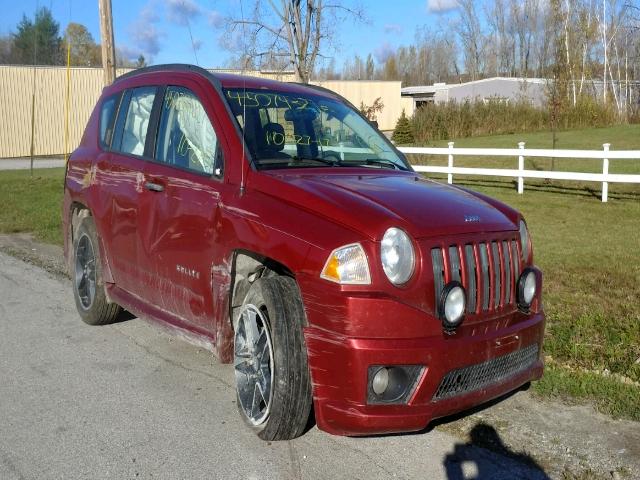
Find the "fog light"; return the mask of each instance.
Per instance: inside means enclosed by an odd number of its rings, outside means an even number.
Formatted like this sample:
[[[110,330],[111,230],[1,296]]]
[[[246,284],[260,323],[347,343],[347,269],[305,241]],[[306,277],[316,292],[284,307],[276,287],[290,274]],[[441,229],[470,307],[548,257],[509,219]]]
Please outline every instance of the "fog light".
[[[523,271],[518,282],[518,306],[523,309],[528,310],[535,296],[537,287],[536,283],[536,272],[532,268],[528,268]]]
[[[368,370],[368,403],[372,404],[391,403],[395,404],[406,403],[414,389],[420,375],[424,367],[420,365],[405,365],[383,366],[380,365],[376,366],[370,366]]]
[[[388,386],[389,378],[389,370],[382,366],[374,376],[373,380],[372,385],[373,392],[377,395],[382,395],[386,390]]]
[[[466,305],[466,297],[464,289],[460,282],[454,281],[447,284],[443,289],[438,307],[438,314],[446,331],[454,329],[462,322]]]

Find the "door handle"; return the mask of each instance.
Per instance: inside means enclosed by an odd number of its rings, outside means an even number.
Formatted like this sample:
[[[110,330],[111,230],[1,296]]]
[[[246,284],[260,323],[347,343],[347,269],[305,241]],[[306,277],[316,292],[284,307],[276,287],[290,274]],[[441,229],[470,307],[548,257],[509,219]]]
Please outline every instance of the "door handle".
[[[148,190],[156,192],[160,192],[164,191],[164,186],[160,184],[151,182],[146,182],[144,186]]]

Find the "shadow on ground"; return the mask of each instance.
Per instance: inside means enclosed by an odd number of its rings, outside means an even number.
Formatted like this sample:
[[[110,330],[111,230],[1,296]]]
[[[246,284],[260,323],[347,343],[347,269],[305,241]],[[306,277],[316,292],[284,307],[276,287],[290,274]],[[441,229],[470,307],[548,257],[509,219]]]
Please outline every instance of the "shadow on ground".
[[[444,458],[443,464],[447,480],[492,480],[498,478],[504,478],[504,465],[498,464],[486,457],[481,449],[486,449],[526,466],[529,470],[538,471],[534,478],[546,480],[550,478],[536,461],[528,454],[514,451],[505,445],[494,427],[483,422],[479,422],[469,433],[469,441],[465,443],[457,443],[454,447],[453,451]],[[513,478],[523,478],[514,472]]]

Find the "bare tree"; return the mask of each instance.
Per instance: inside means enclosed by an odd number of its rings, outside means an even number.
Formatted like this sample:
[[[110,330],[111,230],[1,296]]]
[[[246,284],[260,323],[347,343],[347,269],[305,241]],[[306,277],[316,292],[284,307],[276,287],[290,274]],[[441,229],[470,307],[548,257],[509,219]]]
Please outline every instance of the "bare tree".
[[[460,15],[459,22],[459,34],[461,42],[463,46],[463,51],[467,72],[473,80],[481,78],[484,72],[484,49],[486,41],[485,36],[480,21],[480,17],[476,9],[476,3],[472,0],[459,0]]]
[[[316,65],[317,58],[323,55],[320,50],[335,37],[336,27],[348,17],[359,19],[364,18],[359,10],[346,7],[338,0],[326,5],[323,0],[254,0],[249,12],[240,11],[240,17],[234,16],[228,19],[227,24],[229,49],[242,50],[244,60],[250,59],[261,64],[264,57],[279,57],[288,59],[287,65],[293,69],[298,81],[308,83]]]
[[[457,11],[451,21],[445,22],[436,30],[426,25],[417,29],[413,43],[399,47],[375,67],[370,53],[366,62],[357,56],[346,60],[343,70],[343,78],[401,79],[404,85],[427,85],[439,82],[456,82],[490,76],[536,76],[548,79],[548,98],[554,129],[563,117],[565,110],[576,106],[589,97],[616,107],[621,117],[640,114],[640,0],[459,0]],[[335,74],[323,60],[323,69],[318,70],[327,76]]]
[[[366,66],[364,61],[358,54],[353,58],[347,58],[344,63],[342,74],[342,78],[349,80],[362,80],[366,78]]]
[[[512,53],[515,48],[514,38],[509,31],[509,26],[511,22],[510,10],[506,8],[505,0],[495,0],[492,10],[486,12],[487,21],[491,28],[491,39],[493,54],[495,57],[494,63],[496,76],[502,75],[511,76],[515,74],[515,67],[512,61]]]

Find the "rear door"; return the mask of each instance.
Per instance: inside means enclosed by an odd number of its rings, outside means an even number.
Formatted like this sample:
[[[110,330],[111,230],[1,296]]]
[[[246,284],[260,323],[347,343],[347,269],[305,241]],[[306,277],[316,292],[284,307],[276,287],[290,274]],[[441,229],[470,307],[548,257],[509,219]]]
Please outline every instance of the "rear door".
[[[215,234],[218,209],[223,183],[223,164],[221,151],[214,125],[215,119],[206,100],[207,91],[197,83],[184,79],[181,86],[170,85],[166,87],[158,116],[159,120],[154,158],[145,165],[144,182],[149,187],[142,191],[140,202],[139,223],[143,264],[149,268],[143,274],[154,287],[147,295],[155,305],[194,325],[210,330],[213,307],[211,283],[213,250],[216,242]]]
[[[124,91],[120,106],[108,155],[101,155],[96,164],[96,181],[100,198],[97,203],[104,209],[99,219],[99,228],[108,251],[112,274],[117,285],[127,291],[139,295],[144,292],[138,235],[139,211],[140,195],[143,188],[143,175],[145,164],[145,156],[149,156],[152,146],[147,144],[147,137],[153,106],[158,90],[157,86],[144,86]]]

